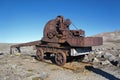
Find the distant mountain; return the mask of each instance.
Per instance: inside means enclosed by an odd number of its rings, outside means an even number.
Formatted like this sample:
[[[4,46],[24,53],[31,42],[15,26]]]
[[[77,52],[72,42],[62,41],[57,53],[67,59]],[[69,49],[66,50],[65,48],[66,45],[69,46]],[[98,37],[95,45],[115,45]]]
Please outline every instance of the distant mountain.
[[[95,35],[95,36],[102,37],[103,37],[103,41],[108,42],[120,42],[120,30],[112,32],[107,32]]]

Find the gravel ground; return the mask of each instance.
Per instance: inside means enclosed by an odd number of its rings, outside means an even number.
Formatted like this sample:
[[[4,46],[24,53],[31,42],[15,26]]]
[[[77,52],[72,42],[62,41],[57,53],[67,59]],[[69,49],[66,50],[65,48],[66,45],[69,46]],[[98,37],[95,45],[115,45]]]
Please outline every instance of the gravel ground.
[[[97,67],[93,65],[91,65],[84,63],[76,62],[66,63],[65,66],[72,65],[71,67],[73,67],[72,69],[67,69],[64,67],[62,67],[52,64],[51,63],[49,60],[45,60],[45,62],[41,62],[34,59],[34,57],[29,56],[31,55],[26,55],[22,54],[18,56],[19,55],[12,54],[14,55],[0,55],[0,80],[95,80],[119,80],[120,78],[119,73],[120,75],[120,68],[112,65],[108,65],[103,67]],[[74,69],[73,65],[79,67],[76,69]]]
[[[105,60],[104,63],[100,64],[97,63],[101,62],[99,58],[100,57],[107,51],[107,56],[105,53],[104,57],[106,57],[111,60],[115,58],[113,56],[117,57],[116,56],[118,55],[119,56],[116,58],[120,58],[120,52],[116,52],[116,49],[119,49],[119,47],[113,50],[111,45],[109,48],[108,45],[108,44],[104,46],[100,46],[100,48],[108,49],[112,49],[112,51],[107,50],[97,51],[97,53],[88,55],[90,56],[89,61],[91,62],[92,60],[92,64],[78,62],[76,61],[69,62],[67,63],[62,67],[58,66],[54,64],[49,60],[46,60],[42,62],[36,60],[34,56],[35,56],[35,51],[31,51],[33,47],[25,48],[24,47],[22,48],[23,50],[21,54],[16,53],[14,54],[9,54],[9,48],[10,44],[2,44],[2,45],[0,44],[0,80],[120,80],[120,67],[115,65],[111,64],[109,60]],[[113,54],[112,55],[112,58],[108,56],[111,56],[109,53]],[[93,49],[98,49],[99,47],[97,47]],[[98,53],[100,55],[95,55]],[[3,48],[2,46],[3,46],[5,47]],[[106,47],[107,45],[107,48]]]

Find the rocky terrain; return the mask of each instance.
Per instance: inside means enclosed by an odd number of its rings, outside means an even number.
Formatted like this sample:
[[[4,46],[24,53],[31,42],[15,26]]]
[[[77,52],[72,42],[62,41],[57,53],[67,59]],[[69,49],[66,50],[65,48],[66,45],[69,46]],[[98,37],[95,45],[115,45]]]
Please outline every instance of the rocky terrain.
[[[24,47],[22,48],[22,52],[21,54],[19,53],[10,54],[9,52],[9,48],[11,44],[4,43],[0,43],[0,80],[120,80],[120,31],[116,31],[114,32],[109,32],[96,35],[97,36],[102,36],[104,40],[104,41],[103,45],[99,46],[95,46],[93,47],[93,51],[88,54],[90,55],[85,55],[85,56],[82,62],[80,62],[76,60],[72,60],[71,62],[67,62],[64,66],[61,67],[56,65],[49,60],[46,59],[42,62],[36,60],[35,57],[35,50],[32,49],[35,47]]]

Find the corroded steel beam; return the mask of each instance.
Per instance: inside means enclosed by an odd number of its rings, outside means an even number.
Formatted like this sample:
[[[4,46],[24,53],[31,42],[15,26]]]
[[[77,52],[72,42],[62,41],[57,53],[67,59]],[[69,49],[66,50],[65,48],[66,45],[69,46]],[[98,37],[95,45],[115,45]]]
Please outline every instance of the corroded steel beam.
[[[90,46],[88,47],[92,46],[96,46],[101,45],[103,44],[103,40],[102,37],[85,37],[84,40],[84,47],[88,46],[86,47]]]
[[[88,47],[102,45],[103,44],[103,40],[102,37],[79,37],[75,38],[68,38],[67,41],[70,46],[75,47]]]
[[[41,41],[39,39],[38,41],[28,42],[29,43],[24,43],[13,45],[10,47],[13,48],[21,47],[28,46],[33,46],[41,44]]]

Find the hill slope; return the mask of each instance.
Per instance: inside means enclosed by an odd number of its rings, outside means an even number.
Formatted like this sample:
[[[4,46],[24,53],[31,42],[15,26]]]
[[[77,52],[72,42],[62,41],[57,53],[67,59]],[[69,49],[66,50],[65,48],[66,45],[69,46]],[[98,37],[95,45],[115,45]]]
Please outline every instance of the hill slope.
[[[107,32],[96,35],[95,36],[103,37],[103,41],[108,42],[120,42],[120,30],[112,32]]]
[[[103,45],[95,47],[96,48],[100,48],[109,49],[113,48],[116,49],[120,49],[120,30],[116,30],[118,31],[110,32],[106,32],[95,35],[95,36],[99,37],[103,37]]]

